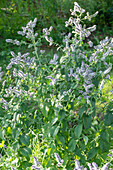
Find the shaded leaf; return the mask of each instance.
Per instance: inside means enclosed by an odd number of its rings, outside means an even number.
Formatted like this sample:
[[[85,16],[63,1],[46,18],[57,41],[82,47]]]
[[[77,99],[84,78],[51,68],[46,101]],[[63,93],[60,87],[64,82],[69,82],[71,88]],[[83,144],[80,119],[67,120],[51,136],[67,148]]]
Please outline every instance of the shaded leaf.
[[[100,148],[102,153],[109,151],[110,147],[110,146],[109,142],[101,140],[100,143]]]
[[[68,145],[68,150],[70,151],[74,151],[76,146],[76,141],[73,139],[71,139]]]
[[[28,157],[32,154],[31,149],[26,147],[22,148],[20,148],[20,153],[27,158]]]
[[[78,114],[80,118],[83,116],[84,111],[86,111],[86,107],[84,105],[82,108],[81,107],[78,113]]]
[[[75,128],[74,131],[76,139],[77,138],[79,138],[81,136],[82,132],[82,124],[78,124]]]
[[[21,143],[23,143],[25,145],[29,145],[30,143],[30,137],[26,135],[21,135],[20,138]]]
[[[91,123],[92,119],[91,120],[91,115],[84,115],[83,117],[83,121],[85,129],[89,129],[91,127]]]
[[[54,138],[56,136],[59,130],[60,126],[57,126],[54,131],[53,136]]]
[[[98,148],[95,148],[91,149],[88,153],[88,160],[92,159],[95,155],[96,157],[97,151],[98,153]]]

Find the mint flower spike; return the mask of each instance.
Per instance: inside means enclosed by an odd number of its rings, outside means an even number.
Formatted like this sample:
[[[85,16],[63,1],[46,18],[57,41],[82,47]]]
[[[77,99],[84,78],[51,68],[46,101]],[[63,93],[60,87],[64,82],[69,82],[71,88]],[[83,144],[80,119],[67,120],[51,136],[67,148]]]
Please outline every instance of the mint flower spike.
[[[98,11],[96,12],[92,15],[89,15],[89,12],[85,13],[88,15],[84,17],[85,21],[87,18],[90,22],[93,17],[96,17],[97,14],[98,16]]]
[[[83,168],[83,166],[80,166],[80,162],[76,159],[75,161],[75,165],[76,169],[75,167],[74,170],[82,170]]]
[[[11,170],[17,170],[13,167],[11,167]]]
[[[72,11],[73,10],[69,10],[71,11],[71,15],[76,15],[76,12],[82,13],[81,14],[85,12],[85,9],[82,9],[77,2],[74,2],[74,10]]]
[[[54,153],[56,159],[58,164],[57,165],[59,168],[64,161],[60,158],[61,157],[57,154],[59,153]]]
[[[39,168],[40,163],[36,157],[34,157],[34,165],[32,165],[32,169],[41,170],[40,166]]]
[[[99,169],[96,163],[94,161],[92,164],[94,168],[94,170],[99,170]]]
[[[103,166],[101,170],[107,170],[109,165],[109,162],[107,163]]]

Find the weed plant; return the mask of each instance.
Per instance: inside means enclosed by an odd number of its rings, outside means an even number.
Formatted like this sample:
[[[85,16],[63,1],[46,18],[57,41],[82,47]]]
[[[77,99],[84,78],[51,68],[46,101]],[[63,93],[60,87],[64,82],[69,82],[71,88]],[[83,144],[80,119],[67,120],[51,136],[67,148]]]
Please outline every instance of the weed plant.
[[[23,36],[27,39],[21,41],[9,39],[5,40],[18,46],[23,44],[29,48],[34,49],[32,52],[23,54],[11,51],[12,58],[6,68],[8,72],[4,73],[0,67],[0,80],[2,85],[0,91],[0,146],[1,158],[0,167],[2,170],[7,169],[29,170],[30,169],[65,169],[69,170],[76,169],[83,169],[80,163],[85,167],[88,165],[90,169],[97,169],[106,170],[108,167],[113,168],[113,146],[113,113],[113,102],[112,97],[104,103],[104,107],[102,113],[97,114],[97,104],[103,102],[102,97],[102,91],[105,81],[111,81],[109,74],[112,68],[112,63],[107,59],[113,55],[113,39],[107,37],[103,40],[99,42],[98,46],[93,46],[93,42],[88,39],[92,32],[96,30],[96,25],[88,27],[84,24],[85,19],[90,21],[99,13],[97,12],[90,16],[87,12],[85,16],[85,10],[80,7],[76,1],[74,4],[74,10],[71,10],[71,16],[66,23],[66,26],[72,27],[72,32],[64,36],[62,46],[55,43],[51,37],[52,26],[49,28],[44,28],[40,37],[34,30],[37,20],[36,18],[28,23],[26,27],[22,27],[22,31],[18,31],[18,34]],[[43,39],[46,39],[50,46],[54,44],[61,53],[55,54],[50,58],[44,51],[40,49],[41,43]],[[112,92],[112,88],[110,88],[110,95],[113,96]]]

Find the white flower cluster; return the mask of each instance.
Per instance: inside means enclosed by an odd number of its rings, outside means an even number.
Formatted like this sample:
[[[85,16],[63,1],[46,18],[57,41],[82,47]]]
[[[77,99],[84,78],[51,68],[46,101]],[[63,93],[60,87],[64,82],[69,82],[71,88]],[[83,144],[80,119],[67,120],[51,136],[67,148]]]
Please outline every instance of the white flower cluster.
[[[54,153],[56,159],[58,164],[57,165],[59,168],[64,161],[60,158],[61,157],[57,154],[59,153]]]
[[[89,162],[88,165],[89,169],[92,170],[108,170],[109,162],[107,163],[100,169],[96,163],[94,162],[93,161],[92,166]],[[79,164],[81,163],[76,159],[75,162],[75,168],[72,170],[87,170],[87,168],[85,168]],[[58,164],[56,165],[59,167],[61,167],[62,163],[64,162],[60,157],[58,154],[59,153],[54,153],[56,160]]]
[[[6,39],[6,42],[10,43],[14,43],[12,44],[19,46],[20,44],[20,42],[18,40]]]
[[[41,170],[40,163],[36,157],[34,157],[34,165],[32,165],[32,169]]]
[[[29,23],[28,21],[28,25],[27,23],[26,27],[22,27],[23,31],[18,31],[17,33],[23,36],[27,35],[26,36],[26,38],[30,39],[32,37],[33,39],[35,35],[35,37],[39,34],[36,33],[34,36],[34,30],[33,30],[36,25],[37,19],[36,17],[33,22],[31,19]]]
[[[82,9],[77,2],[74,2],[74,10],[69,10],[71,11],[71,15],[75,15],[76,17],[76,12],[81,13],[81,14],[85,12],[85,9]]]
[[[100,169],[96,163],[94,162],[93,161],[92,166],[89,162],[88,165],[89,169],[92,170],[108,170],[109,163],[107,163]],[[87,170],[87,168],[83,168],[83,166],[80,166],[80,162],[77,160],[75,160],[75,166],[74,170]]]
[[[8,70],[12,68],[13,65],[18,65],[18,63],[20,67],[23,68],[25,64],[30,67],[32,68],[34,64],[35,57],[30,58],[29,56],[28,58],[29,54],[30,53],[26,53],[22,55],[19,51],[18,55],[17,55],[12,51],[11,50],[11,54],[13,58],[11,58],[10,62],[6,68],[7,70],[8,68]],[[17,71],[14,67],[13,75],[16,76],[16,73]],[[22,74],[20,75],[27,76],[27,74],[23,74],[21,70],[21,73],[18,75]]]
[[[89,12],[85,13],[88,15],[84,17],[84,19],[88,19],[90,22],[93,17],[96,17],[97,14],[98,16],[98,11],[96,12],[92,15],[89,15]]]
[[[36,37],[38,36],[38,33],[35,33],[34,35],[34,27],[36,26],[37,18],[35,18],[34,21],[30,20],[31,21],[27,23],[26,27],[22,27],[23,31],[18,31],[17,33],[20,35],[24,36],[28,39],[31,39],[33,41],[35,38]],[[19,40],[6,39],[6,42],[11,43],[15,44],[13,45],[18,45],[18,46],[22,44],[22,43],[26,43],[23,41],[24,42],[17,41]]]
[[[113,55],[113,38],[110,38],[110,40],[107,36],[104,40],[101,40],[99,45],[95,46],[94,45],[95,52],[93,53],[92,54],[89,60],[90,62],[93,61],[96,63],[100,60],[103,61],[105,60],[107,56],[109,56]]]
[[[58,57],[57,54],[54,54],[54,58],[50,60],[50,64],[57,65],[58,61],[57,62]]]
[[[80,16],[86,11],[80,7],[76,1],[74,4],[74,10],[71,10],[71,15],[73,16],[74,14],[75,18],[71,17],[70,17],[68,21],[65,22],[66,26],[65,24],[66,27],[70,25],[71,25],[73,29],[74,29],[72,33],[74,33],[76,38],[77,38],[77,35],[79,35],[80,39],[81,40],[86,37],[90,36],[92,34],[90,33],[96,30],[96,25],[91,26],[93,27],[86,28],[85,24],[84,26],[82,26],[80,17],[78,16],[77,12],[80,13]],[[98,10],[96,13],[90,16],[88,12],[87,11],[87,15],[82,19],[85,20],[83,19],[88,19],[89,21],[98,14]]]
[[[49,43],[50,47],[53,43],[53,41],[52,37],[47,36],[50,35],[51,30],[52,32],[53,27],[51,25],[49,29],[48,28],[44,28],[43,30],[43,34],[45,35],[43,35],[47,42],[48,41],[50,44]]]

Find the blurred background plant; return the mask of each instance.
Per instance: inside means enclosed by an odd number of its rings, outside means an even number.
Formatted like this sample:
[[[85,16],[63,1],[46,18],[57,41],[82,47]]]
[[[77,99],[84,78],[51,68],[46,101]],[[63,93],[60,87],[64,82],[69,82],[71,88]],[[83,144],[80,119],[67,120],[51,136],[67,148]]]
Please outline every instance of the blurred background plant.
[[[10,57],[10,49],[15,49],[19,52],[20,49],[12,46],[12,44],[10,44],[4,43],[6,38],[12,38],[16,36],[17,36],[17,40],[18,39],[22,38],[20,36],[16,34],[18,29],[19,31],[22,26],[25,26],[28,21],[33,19],[36,17],[38,20],[37,24],[35,28],[40,36],[42,28],[49,27],[52,25],[53,27],[52,37],[59,43],[61,43],[64,34],[68,33],[71,29],[70,27],[66,28],[65,25],[65,21],[69,18],[70,14],[70,9],[72,9],[74,0],[20,0],[9,0],[11,1],[5,0],[1,0],[3,1],[0,1],[0,52],[0,59],[1,63],[5,64],[3,60],[8,61]],[[87,0],[83,1],[81,0],[77,0],[81,7],[86,9],[87,12],[88,10],[90,15],[91,14],[98,10],[99,12],[98,17],[92,19],[91,23],[97,25],[97,27],[98,31],[92,35],[91,39],[92,38],[101,40],[102,39],[106,37],[104,36],[113,36],[113,2],[110,0]],[[44,44],[47,46],[47,44],[45,40],[44,42],[43,47],[45,48]],[[94,42],[97,43],[97,41]],[[25,48],[22,49],[25,50]]]

